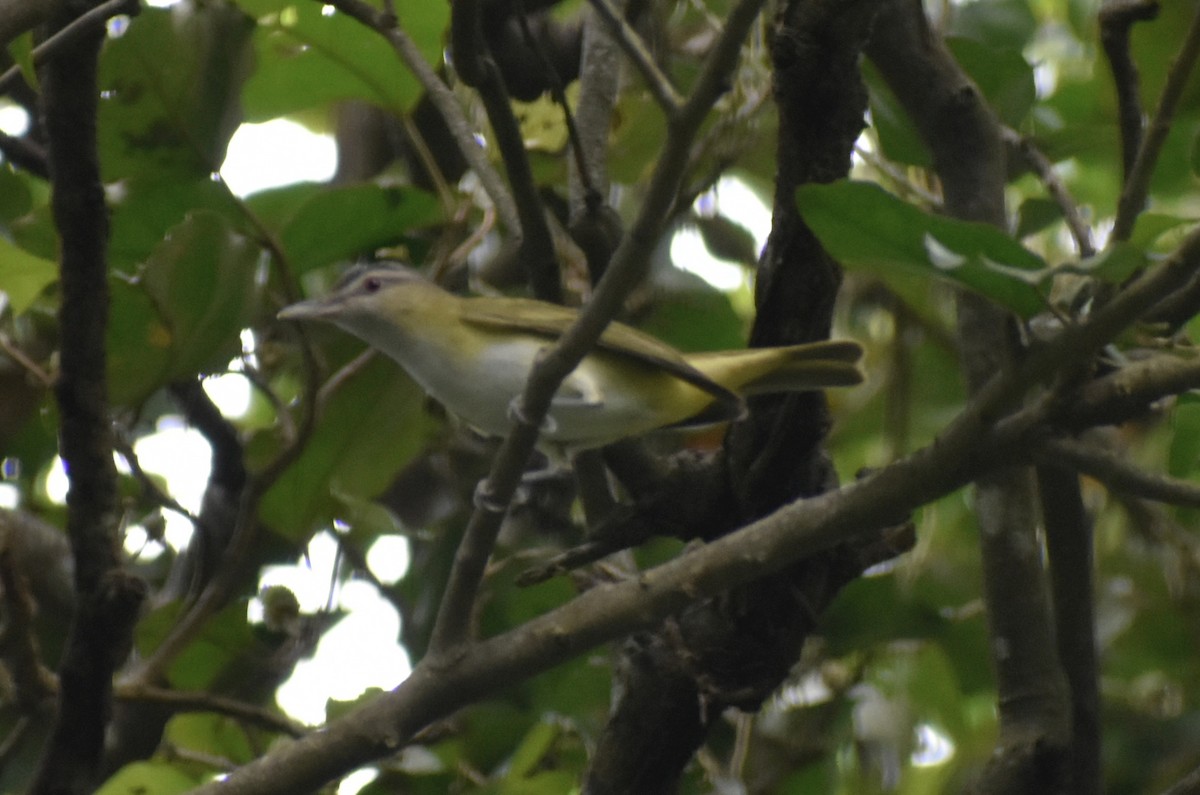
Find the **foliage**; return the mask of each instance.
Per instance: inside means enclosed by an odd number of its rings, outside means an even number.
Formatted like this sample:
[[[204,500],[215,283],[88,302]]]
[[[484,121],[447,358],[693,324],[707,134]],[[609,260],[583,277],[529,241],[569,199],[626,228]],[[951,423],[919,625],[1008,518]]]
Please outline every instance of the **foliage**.
[[[262,712],[238,712],[204,697],[174,716],[144,759],[125,758],[99,792],[182,792],[282,745],[291,729],[274,708],[274,688],[337,616],[317,610],[252,621],[246,611],[259,570],[299,559],[316,533],[334,531],[344,551],[338,578],[373,580],[364,554],[380,535],[404,535],[413,563],[396,584],[375,583],[402,614],[401,640],[416,660],[425,653],[440,596],[492,449],[445,418],[400,371],[337,331],[286,327],[274,314],[291,299],[328,289],[349,259],[381,251],[428,261],[466,282],[455,248],[468,241],[484,261],[505,239],[476,184],[422,179],[429,155],[340,182],[294,184],[239,198],[219,179],[226,148],[239,123],[288,118],[321,132],[335,129],[348,101],[384,111],[393,137],[417,124],[424,90],[386,39],[347,14],[306,0],[183,1],[112,24],[100,61],[100,154],[110,210],[108,372],[115,424],[130,446],[180,411],[179,384],[234,371],[253,387],[250,410],[231,421],[252,479],[259,537],[233,577],[237,594],[167,657],[159,679],[130,681],[235,700]],[[1118,208],[1123,170],[1117,107],[1097,31],[1098,0],[979,0],[936,5],[949,48],[1007,126],[1045,155],[1099,243],[1100,253],[1082,252],[1044,181],[1014,152],[1006,190],[1012,230],[945,217],[923,135],[872,63],[863,64],[871,109],[851,180],[803,186],[794,197],[806,224],[847,271],[835,327],[867,348],[867,385],[830,395],[835,423],[828,449],[845,482],[929,444],[968,401],[956,368],[953,288],[965,288],[1012,313],[1025,334],[1061,321],[1172,252],[1198,216],[1200,81],[1189,82],[1152,176],[1149,205],[1128,240],[1102,245]],[[789,682],[754,715],[728,714],[685,773],[682,792],[843,793],[890,790],[910,795],[958,790],[985,768],[999,730],[980,583],[979,525],[969,493],[956,490],[916,512],[916,548],[851,583],[824,614]],[[1198,763],[1200,560],[1194,508],[1167,507],[1086,479],[1083,494],[1094,523],[1106,791],[1129,794],[1165,788]],[[575,791],[608,715],[614,656],[599,647],[461,710],[379,765],[364,793],[561,793]],[[56,365],[57,247],[46,180],[6,159],[0,166],[0,467],[16,510],[62,525],[63,508],[46,491],[57,451],[52,377]],[[776,178],[769,52],[751,42],[732,83],[700,133],[668,235],[696,232],[749,282],[758,252],[740,209],[721,202],[721,179],[735,179],[764,194]],[[484,586],[477,618],[483,636],[495,636],[572,599],[584,577],[518,588],[513,581],[532,559],[579,541],[572,498],[547,487],[513,508]],[[671,263],[664,237],[648,277],[629,302],[628,318],[683,349],[721,348],[745,339],[752,317],[747,286],[723,292]],[[155,660],[197,595],[171,577],[208,570],[153,537],[173,503],[159,480],[136,470],[122,477],[126,532],[147,531],[148,547],[125,554],[156,595],[135,633],[138,659]],[[618,214],[633,219],[671,128],[633,71],[620,88],[608,143]],[[1106,442],[1143,470],[1194,481],[1200,464],[1200,411],[1186,394],[1105,435]],[[670,3],[659,18],[663,68],[682,92],[698,80],[693,53],[707,47],[732,3]],[[1158,20],[1133,27],[1132,49],[1149,112],[1192,23],[1190,3],[1165,3]],[[45,728],[16,696],[0,712],[0,790],[21,790],[32,776]],[[396,0],[396,17],[429,63],[442,66],[451,4]],[[1108,369],[1159,351],[1190,358],[1191,320],[1169,334],[1151,324],[1133,328],[1104,357]],[[569,150],[545,131],[564,122],[538,115],[543,134],[527,136],[541,188],[566,197]],[[681,555],[679,543],[655,539],[637,552],[643,567]],[[61,615],[38,618],[41,648],[59,650],[65,630]],[[562,254],[569,288],[586,281],[580,253],[568,245]],[[461,85],[456,92],[472,120],[484,118],[478,99]],[[42,575],[28,574],[32,595],[49,606]],[[132,688],[117,693],[126,707],[151,699]],[[568,1],[554,12],[570,20],[584,5]],[[343,156],[362,143],[342,136]],[[331,700],[331,719],[348,708]],[[701,450],[712,437],[686,440]]]

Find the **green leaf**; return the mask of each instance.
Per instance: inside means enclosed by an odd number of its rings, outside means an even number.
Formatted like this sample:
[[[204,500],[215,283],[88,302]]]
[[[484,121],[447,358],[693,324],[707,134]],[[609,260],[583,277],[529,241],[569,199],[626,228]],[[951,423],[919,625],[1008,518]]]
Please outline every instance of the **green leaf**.
[[[10,164],[0,165],[0,221],[7,223],[31,211],[33,204],[33,196],[28,182],[29,178],[27,174],[15,172]]]
[[[33,31],[27,31],[8,42],[7,51],[12,60],[19,68],[21,75],[29,86],[35,91],[39,91],[39,83],[33,57],[34,41]]]
[[[1168,471],[1171,476],[1179,478],[1189,477],[1195,472],[1200,461],[1200,405],[1186,404],[1178,406],[1171,416],[1172,433],[1168,457]]]
[[[186,690],[200,690],[208,687],[224,672],[238,661],[241,656],[255,640],[247,621],[245,603],[235,600],[214,617],[173,662],[168,672],[168,678],[172,686]],[[149,656],[173,629],[184,608],[180,602],[171,602],[154,610],[140,621],[135,632],[135,645],[141,654]]]
[[[1071,269],[1093,276],[1111,284],[1120,284],[1144,267],[1147,262],[1145,254],[1142,249],[1131,244],[1118,242],[1111,244],[1103,251]],[[1064,267],[1060,270],[1068,270]]]
[[[945,40],[956,59],[977,85],[991,106],[1005,123],[1013,127],[1019,126],[1024,120],[1036,99],[1033,71],[1022,55],[1020,48],[999,48],[985,44],[973,39],[952,37]]]
[[[872,127],[877,135],[881,152],[887,159],[897,163],[923,167],[932,167],[932,157],[923,139],[897,98],[872,62],[866,61],[863,65],[863,76],[869,90],[869,102]]]
[[[1022,239],[1041,231],[1063,218],[1062,212],[1058,204],[1052,200],[1040,197],[1030,197],[1021,202],[1018,212],[1017,228],[1014,234],[1015,238]]]
[[[969,38],[1018,51],[1028,45],[1038,26],[1038,21],[1029,6],[1028,0],[990,0],[985,3],[969,3],[956,7],[951,17],[951,33],[955,36]]]
[[[110,307],[106,346],[108,351],[107,372],[111,401],[118,405],[136,405],[165,383],[168,377],[170,358],[171,335],[158,308],[140,286],[118,278],[110,279]]]
[[[255,278],[262,254],[258,246],[235,232],[222,216],[205,210],[190,215],[170,232],[151,256],[139,279],[162,313],[171,341],[171,378],[221,370],[240,350],[239,334],[249,323],[257,302]]]
[[[538,765],[553,745],[559,733],[559,728],[552,723],[544,720],[533,725],[521,740],[509,761],[506,779],[524,779],[535,771]]]
[[[279,232],[304,204],[325,191],[332,189],[327,184],[312,182],[298,182],[293,184],[263,190],[254,193],[244,199],[245,205],[259,222],[273,231]]]
[[[139,795],[143,793],[157,795],[169,795],[186,792],[200,785],[202,781],[188,775],[175,765],[161,761],[146,761],[129,764],[116,773],[96,791],[96,795]]]
[[[1196,219],[1160,213],[1145,212],[1140,214],[1135,222],[1134,228],[1130,236],[1129,243],[1143,249],[1149,249],[1166,233],[1183,225],[1196,224]]]
[[[805,220],[829,253],[846,267],[869,273],[889,284],[896,282],[907,291],[911,286],[906,280],[912,277],[947,279],[981,294],[1026,318],[1041,310],[1046,304],[1036,285],[1049,273],[1045,261],[993,226],[930,215],[869,183],[842,181],[832,183],[804,185],[797,190],[798,206]]]
[[[410,111],[421,94],[421,85],[383,37],[342,13],[326,13],[318,4],[302,3],[283,8],[278,14],[265,17],[254,37],[258,69],[247,83],[243,96],[248,121],[262,121],[347,99],[360,99],[400,114]],[[398,4],[399,25],[416,41],[428,61],[436,64],[440,59],[441,38],[448,21],[448,3],[420,3],[412,1]]]
[[[424,394],[395,364],[379,356],[339,387],[326,404],[321,418],[302,454],[265,495],[260,507],[263,521],[288,539],[305,538],[317,523],[329,523],[342,507],[334,495],[343,500],[348,496],[373,498],[389,485],[397,472],[426,444],[437,424],[424,411]]]
[[[728,296],[695,274],[670,267],[655,276],[649,312],[638,317],[637,324],[638,328],[663,340],[684,351],[705,351],[744,348],[746,343],[745,323],[735,310]]]
[[[115,269],[133,274],[163,241],[169,231],[183,220],[188,213],[200,210],[229,213],[235,206],[226,186],[206,176],[189,180],[158,180],[130,179],[123,182],[122,187],[110,201],[111,222],[108,253],[111,266]]]
[[[117,278],[111,281],[112,305],[108,335],[110,393],[114,404],[136,405],[170,380],[222,370],[240,351],[240,331],[250,323],[258,302],[258,288],[255,281],[261,253],[257,245],[236,234],[224,218],[207,210],[192,214],[172,229],[149,257],[141,274],[133,281]]]
[[[228,716],[209,712],[181,713],[171,718],[164,731],[164,739],[174,747],[187,749],[209,757],[229,760],[235,763],[249,762],[257,754],[238,721]]]
[[[349,528],[346,538],[357,547],[365,549],[378,538],[389,535],[405,535],[405,529],[396,516],[388,507],[373,500],[332,490],[331,494],[338,506],[338,516]]]
[[[629,92],[622,95],[615,110],[611,140],[608,152],[611,178],[615,181],[627,183],[637,183],[647,178],[657,161],[660,145],[665,135],[666,123],[662,113],[647,92]]]
[[[106,181],[142,174],[163,177],[206,177],[221,167],[228,142],[240,122],[239,91],[251,65],[250,35],[254,28],[253,21],[229,5],[180,3],[167,10],[146,8],[130,24],[125,34],[107,42],[100,69],[101,101],[98,116],[101,159]]]
[[[25,312],[45,289],[58,280],[58,268],[56,263],[33,255],[14,245],[4,238],[0,236],[0,292],[5,295],[14,315],[19,315]]]
[[[280,237],[296,274],[402,241],[409,230],[431,223],[438,218],[438,204],[429,194],[412,188],[381,186],[370,183],[322,190],[299,206],[283,227]]]
[[[740,223],[724,215],[694,215],[690,221],[695,224],[707,249],[717,258],[744,264],[756,264],[759,254],[758,245],[751,231]]]

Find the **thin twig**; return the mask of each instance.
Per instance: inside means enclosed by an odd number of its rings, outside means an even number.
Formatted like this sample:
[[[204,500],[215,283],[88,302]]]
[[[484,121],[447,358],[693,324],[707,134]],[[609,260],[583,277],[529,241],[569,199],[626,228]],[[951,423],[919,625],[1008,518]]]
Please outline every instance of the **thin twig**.
[[[675,90],[669,79],[658,67],[652,55],[639,36],[609,0],[589,0],[596,13],[603,19],[609,30],[643,77],[651,94],[667,117],[672,118],[680,109],[684,100]]]
[[[35,65],[39,65],[57,52],[69,47],[79,40],[81,36],[111,17],[123,14],[136,15],[140,9],[139,0],[107,0],[78,17],[34,48],[32,52],[32,60]],[[21,65],[14,65],[0,75],[0,94],[8,91],[14,82],[21,77]]]
[[[49,175],[47,157],[44,147],[26,138],[12,136],[0,131],[0,151],[9,162],[25,171],[43,179],[48,179]]]
[[[345,383],[364,370],[369,363],[374,360],[377,351],[373,348],[368,347],[361,353],[346,364],[331,376],[321,386],[316,395],[316,401],[317,413],[320,414],[324,406],[333,394]]]
[[[122,457],[130,469],[131,473],[154,503],[185,518],[195,527],[199,522],[198,518],[190,511],[179,503],[176,499],[159,487],[152,477],[142,468],[140,461],[129,441],[119,433],[115,435],[114,448]]]
[[[1041,180],[1051,198],[1058,206],[1068,228],[1076,242],[1076,246],[1081,259],[1093,256],[1096,252],[1091,230],[1081,216],[1078,205],[1046,156],[1039,150],[1031,139],[1008,127],[1002,127],[1001,136],[1005,143],[1019,152]]]
[[[33,623],[37,607],[27,579],[14,564],[11,538],[4,538],[4,548],[0,550],[0,584],[3,588],[5,624],[4,640],[7,651],[4,662],[11,676],[16,703],[22,710],[32,710],[57,693],[57,682],[53,672],[42,663],[40,648]]]
[[[53,387],[55,379],[51,374],[44,370],[13,343],[6,334],[0,333],[0,349],[25,370],[42,386],[48,389]]]
[[[1170,131],[1184,89],[1200,52],[1200,5],[1196,11],[1179,52],[1170,67],[1156,110],[1148,125],[1118,202],[1117,214],[1111,238],[1119,241],[1128,240],[1137,218],[1146,204],[1151,179],[1162,147]]]
[[[174,690],[166,688],[136,684],[124,684],[116,687],[114,691],[115,698],[123,701],[152,703],[167,706],[178,712],[213,712],[225,715],[293,737],[303,736],[307,731],[305,727],[276,711],[235,699],[211,693]]]
[[[1046,440],[1037,452],[1037,457],[1040,461],[1069,467],[1098,480],[1114,490],[1125,492],[1140,498],[1189,507],[1200,507],[1200,486],[1182,479],[1146,472],[1120,457],[1095,445],[1063,438]]]

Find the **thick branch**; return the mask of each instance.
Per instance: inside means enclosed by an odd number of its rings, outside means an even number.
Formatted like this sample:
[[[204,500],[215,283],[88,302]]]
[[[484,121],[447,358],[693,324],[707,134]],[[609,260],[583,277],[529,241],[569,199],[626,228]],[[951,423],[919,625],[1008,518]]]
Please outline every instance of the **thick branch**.
[[[105,730],[111,713],[112,673],[128,652],[145,585],[122,572],[119,565],[119,508],[106,375],[105,331],[108,318],[108,291],[106,265],[107,215],[96,150],[97,61],[104,28],[89,23],[72,43],[54,54],[41,73],[46,131],[49,145],[53,216],[59,233],[62,300],[59,316],[61,334],[60,377],[55,389],[61,420],[60,447],[69,477],[67,529],[75,564],[76,610],[59,672],[60,690],[58,718],[32,789],[35,793],[90,793],[102,758]],[[70,28],[81,8],[59,14],[52,24],[57,31]]]
[[[1032,473],[1022,468],[1005,468],[988,473],[977,484],[976,498],[984,571],[984,591],[997,685],[1002,749],[989,768],[1000,776],[987,775],[991,792],[1016,791],[1048,762],[1056,766],[1055,775],[1060,777],[1067,768],[1054,760],[1066,744],[1070,732],[1066,685],[1055,651],[1050,599],[1037,536],[1036,498]],[[892,1],[877,21],[877,36],[868,51],[933,152],[934,166],[942,182],[946,210],[953,216],[1007,227],[1004,197],[1006,167],[1000,125],[981,96],[928,25],[920,2]],[[964,370],[971,393],[982,393],[995,372],[1014,368],[1016,347],[1011,318],[979,295],[959,294],[958,329]]]

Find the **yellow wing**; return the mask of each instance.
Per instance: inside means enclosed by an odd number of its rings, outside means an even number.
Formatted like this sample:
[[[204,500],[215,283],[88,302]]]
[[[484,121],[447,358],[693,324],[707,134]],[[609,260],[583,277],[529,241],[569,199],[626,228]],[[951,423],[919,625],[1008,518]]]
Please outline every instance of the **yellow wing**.
[[[660,368],[680,379],[699,388],[713,396],[715,405],[704,412],[706,422],[740,418],[745,410],[743,401],[737,394],[711,379],[690,364],[677,349],[651,336],[615,321],[608,326],[598,342],[598,348],[614,355],[626,357]],[[492,330],[512,329],[515,323],[523,331],[545,337],[548,344],[556,341],[577,317],[577,310],[531,299],[500,297],[476,297],[463,300],[461,307],[461,317],[464,323]]]

